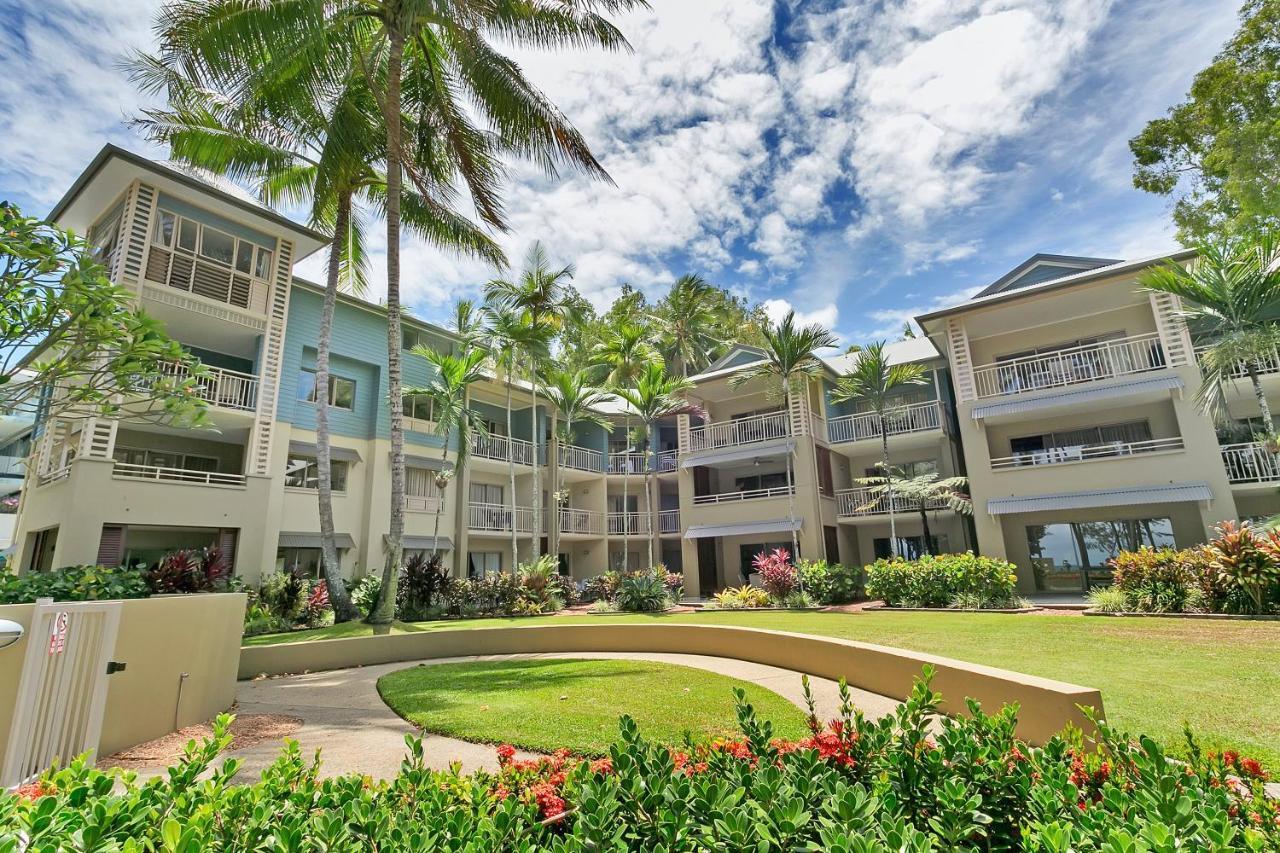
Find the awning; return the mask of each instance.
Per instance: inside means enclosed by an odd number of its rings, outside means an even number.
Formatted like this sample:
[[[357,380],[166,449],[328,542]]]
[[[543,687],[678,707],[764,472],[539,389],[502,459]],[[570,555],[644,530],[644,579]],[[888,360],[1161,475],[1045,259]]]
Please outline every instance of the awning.
[[[1166,375],[1141,379],[1103,387],[1064,391],[1059,393],[1025,399],[1017,399],[974,406],[972,413],[973,420],[979,420],[999,416],[1044,409],[1075,406],[1085,402],[1129,396],[1138,393],[1166,390],[1182,389],[1185,385],[1179,376]]]
[[[683,455],[680,462],[682,468],[687,469],[700,466],[771,457],[783,455],[795,449],[794,438],[777,439],[746,446],[738,446],[697,452]]]
[[[330,456],[332,460],[336,460],[352,462],[361,462],[361,456],[355,449],[330,445]],[[300,441],[289,441],[289,454],[311,457],[316,457],[318,450],[317,444]]]
[[[992,515],[1146,504],[1208,501],[1213,499],[1213,492],[1206,482],[1176,483],[1144,487],[1074,492],[1033,496],[991,499],[987,501],[987,512]]]
[[[407,535],[402,537],[402,547],[406,549],[417,549],[428,550],[435,549],[443,551],[451,550],[453,546],[451,539],[448,537],[441,537],[437,540],[435,537],[427,536],[411,536]]]
[[[445,467],[449,469],[453,468],[453,462],[445,463],[438,457],[431,457],[405,453],[405,466],[436,471],[440,470]]]
[[[688,527],[684,538],[691,539],[730,536],[799,531],[802,525],[802,519],[798,518],[793,520],[784,518],[772,520],[714,525],[693,525]]]
[[[317,533],[293,532],[281,532],[279,536],[278,547],[284,548],[288,547],[297,548],[321,548],[321,535]],[[344,533],[335,533],[335,546],[340,549],[349,549],[355,547],[355,543],[351,535]]]

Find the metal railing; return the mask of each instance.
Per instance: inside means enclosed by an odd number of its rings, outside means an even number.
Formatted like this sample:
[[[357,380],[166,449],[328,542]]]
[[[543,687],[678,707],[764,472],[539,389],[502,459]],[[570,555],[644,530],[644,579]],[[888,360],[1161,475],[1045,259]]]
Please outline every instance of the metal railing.
[[[784,496],[794,493],[794,487],[786,486],[701,495],[693,497],[693,504],[715,504]]]
[[[473,433],[471,437],[471,455],[475,458],[503,461],[509,460],[522,465],[532,465],[534,456],[533,445],[529,441],[492,434],[482,436]]]
[[[1148,333],[1099,343],[1078,346],[1040,355],[1028,356],[976,367],[973,374],[978,398],[1010,395],[1097,381],[1120,376],[1141,373],[1164,368],[1167,362],[1157,333]]]
[[[680,532],[680,515],[679,510],[663,510],[658,513],[658,529],[660,534],[674,534]]]
[[[600,451],[573,445],[560,445],[559,450],[559,465],[563,467],[579,470],[595,472],[603,470],[604,462],[604,454]]]
[[[648,464],[646,454],[640,453],[609,453],[607,472],[611,474],[644,474]]]
[[[247,481],[245,475],[210,471],[203,471],[128,463],[116,462],[112,472],[113,478],[122,479],[183,483],[216,486],[244,487]]]
[[[648,514],[636,512],[618,513],[610,512],[608,516],[608,535],[648,535],[651,531],[650,518]]]
[[[656,462],[657,468],[656,470],[660,473],[676,471],[678,462],[678,450],[668,450],[658,453]]]
[[[441,499],[437,496],[419,496],[405,495],[405,509],[410,512],[429,513],[435,513],[441,508]]]
[[[886,432],[889,436],[940,429],[942,422],[941,402],[934,400],[895,408],[885,415]],[[881,437],[880,418],[874,413],[859,413],[831,419],[828,423],[828,441],[834,444]]]
[[[68,464],[48,471],[38,476],[38,481],[40,485],[46,485],[68,478],[70,474],[70,465]]]
[[[258,378],[252,374],[221,368],[205,366],[206,375],[196,381],[196,393],[199,398],[217,407],[243,411],[256,411]],[[167,362],[159,370],[164,375],[183,382],[190,377],[190,371],[185,364],[173,362]]]
[[[751,444],[788,436],[791,432],[787,412],[780,411],[692,427],[689,432],[689,451],[697,451]]]
[[[597,511],[568,508],[560,508],[559,513],[559,531],[563,534],[604,535],[606,527],[604,513]]]
[[[510,532],[514,521],[516,532],[529,533],[533,532],[533,508],[518,506],[514,508],[503,504],[481,503],[469,503],[469,529],[477,531]]]
[[[169,248],[154,243],[150,245],[145,272],[146,279],[219,302],[261,314],[266,313],[270,283],[235,270],[231,266],[180,248]]]
[[[1050,448],[1043,450],[1031,451],[991,459],[991,466],[994,470],[1085,462],[1096,459],[1127,456],[1160,451],[1182,450],[1185,446],[1182,437],[1172,437],[1133,442],[1116,441],[1093,445],[1080,445]]]
[[[870,487],[862,487],[837,491],[836,495],[838,515],[846,517],[869,516],[889,513],[888,495]],[[918,502],[905,499],[895,494],[892,506],[895,513],[917,513],[921,510]],[[949,505],[946,499],[936,499],[927,502],[926,509],[947,509]]]
[[[1221,446],[1222,459],[1231,483],[1262,483],[1280,480],[1280,460],[1262,444],[1254,442]]]
[[[1254,368],[1259,375],[1265,375],[1280,372],[1280,350],[1272,349],[1254,364]],[[1231,379],[1240,379],[1248,376],[1248,366],[1242,361],[1237,363],[1229,373]],[[1211,345],[1203,345],[1195,348],[1195,354],[1198,362],[1206,351],[1211,348]]]

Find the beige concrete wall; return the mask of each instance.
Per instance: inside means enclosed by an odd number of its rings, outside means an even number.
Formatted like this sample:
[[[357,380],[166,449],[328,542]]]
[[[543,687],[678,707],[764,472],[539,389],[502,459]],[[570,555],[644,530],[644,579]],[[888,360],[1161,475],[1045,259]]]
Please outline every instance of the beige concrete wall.
[[[159,597],[123,601],[116,644],[111,659],[126,664],[126,669],[109,676],[99,755],[107,755],[169,733],[181,727],[204,721],[231,708],[235,700],[236,679],[246,597],[242,593]],[[4,753],[8,740],[27,642],[45,640],[27,635],[17,644],[0,651],[0,754]],[[0,617],[29,626],[34,605],[0,605]]]
[[[470,655],[592,651],[694,653],[750,661],[830,679],[845,678],[850,685],[896,699],[906,698],[925,664],[935,668],[933,688],[945,697],[940,710],[949,714],[965,714],[964,698],[974,698],[990,712],[1009,702],[1020,704],[1018,735],[1038,745],[1071,724],[1090,732],[1092,728],[1077,705],[1103,710],[1102,698],[1097,690],[980,665],[878,645],[785,632],[736,627],[680,624],[612,624],[459,630],[252,647],[242,650],[239,677],[325,670],[381,663]]]
[[[1156,331],[1155,319],[1146,296],[1136,293],[1136,287],[1134,291],[1131,304],[1116,309],[1076,316],[1048,313],[1040,316],[1041,325],[1031,328],[1020,328],[1001,334],[971,340],[970,345],[974,366],[981,366],[994,362],[998,357],[1027,350],[1051,346],[1071,340],[1122,331],[1127,337]],[[1117,295],[1108,288],[1108,296],[1118,300]]]

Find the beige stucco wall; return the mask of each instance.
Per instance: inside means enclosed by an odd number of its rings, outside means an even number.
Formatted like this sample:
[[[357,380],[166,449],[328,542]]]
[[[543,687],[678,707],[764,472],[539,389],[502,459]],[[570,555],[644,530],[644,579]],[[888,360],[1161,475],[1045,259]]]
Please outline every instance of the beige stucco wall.
[[[99,755],[107,755],[169,733],[180,727],[205,721],[233,706],[246,595],[235,593],[161,597],[122,602],[119,630],[111,659],[126,664],[126,669],[109,676]],[[27,643],[46,639],[28,634],[18,643],[0,651],[0,755],[7,746]],[[30,626],[33,604],[0,606],[0,617]]]
[[[965,662],[878,645],[792,633],[736,627],[681,624],[660,625],[607,623],[461,630],[347,639],[245,648],[241,656],[240,677],[333,669],[390,662],[469,655],[598,651],[693,653],[757,662],[829,679],[844,678],[852,686],[897,699],[906,698],[925,664],[935,668],[933,688],[945,697],[940,709],[947,714],[965,714],[964,698],[975,698],[990,712],[1013,701],[1020,705],[1018,735],[1033,743],[1042,743],[1071,723],[1089,732],[1092,727],[1077,706],[1082,705],[1102,711],[1102,698],[1097,690]]]

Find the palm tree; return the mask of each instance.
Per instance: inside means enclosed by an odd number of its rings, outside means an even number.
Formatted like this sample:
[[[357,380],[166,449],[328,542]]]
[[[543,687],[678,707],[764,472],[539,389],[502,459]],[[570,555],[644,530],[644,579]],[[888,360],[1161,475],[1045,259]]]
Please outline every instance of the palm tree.
[[[763,329],[765,358],[731,377],[728,385],[734,389],[756,379],[763,379],[783,401],[787,424],[791,423],[793,394],[807,392],[810,381],[821,373],[824,365],[817,351],[836,346],[837,339],[830,331],[818,324],[797,328],[794,311],[789,311],[780,322]],[[792,558],[798,559],[798,535],[796,528],[793,470],[794,446],[786,451],[786,470],[788,487],[788,506],[792,543]]]
[[[973,515],[972,499],[967,493],[968,479],[960,476],[940,479],[938,472],[930,472],[912,477],[907,476],[901,469],[892,467],[885,469],[882,462],[878,464],[882,471],[888,471],[885,475],[855,479],[857,483],[868,487],[872,498],[860,510],[872,509],[887,495],[891,501],[895,494],[905,503],[916,507],[921,517],[924,549],[931,555],[936,554],[929,523],[928,508],[930,504],[944,500],[952,510],[965,515]]]
[[[661,358],[648,342],[650,332],[647,326],[623,316],[612,325],[606,328],[604,338],[593,350],[592,363],[604,371],[604,382],[612,392],[620,397],[623,390],[632,388],[647,365]],[[628,484],[626,477],[630,473],[624,464],[622,504],[622,533],[625,538],[629,531],[627,510]],[[628,452],[631,445],[631,419],[633,412],[629,406],[625,409],[624,422]],[[624,538],[623,557],[623,572],[628,570],[628,551]]]
[[[1197,246],[1198,256],[1187,268],[1172,261],[1147,271],[1139,280],[1148,291],[1177,295],[1184,305],[1182,315],[1194,333],[1214,341],[1199,357],[1204,380],[1196,396],[1203,410],[1214,416],[1225,412],[1224,388],[1242,366],[1248,375],[1264,426],[1266,442],[1276,443],[1277,434],[1271,410],[1258,375],[1263,362],[1274,355],[1280,340],[1280,246],[1269,235],[1256,239],[1229,239]]]
[[[131,78],[145,91],[167,95],[168,108],[147,110],[132,122],[154,141],[169,145],[173,158],[254,184],[265,204],[308,202],[311,225],[332,230],[315,365],[315,404],[318,483],[317,494],[323,574],[337,622],[349,621],[359,615],[346,590],[337,553],[333,512],[328,388],[333,319],[339,290],[362,295],[367,289],[365,238],[359,206],[380,206],[385,198],[385,178],[375,167],[381,131],[371,96],[359,75],[350,76],[333,102],[318,102],[305,92],[277,92],[241,102],[206,84],[187,70],[159,57],[137,54],[130,61]],[[448,207],[449,199],[425,198],[406,190],[405,223],[414,233],[436,245],[477,255],[497,264],[503,255],[491,238]],[[448,180],[448,174],[436,174],[437,181]]]
[[[916,363],[893,363],[885,349],[887,342],[879,341],[867,345],[856,353],[854,363],[847,373],[839,378],[831,397],[832,402],[839,403],[857,400],[864,402],[876,416],[882,447],[882,459],[880,464],[883,470],[889,470],[889,415],[898,408],[895,402],[899,390],[907,386],[926,383],[926,371],[923,365]],[[894,507],[894,481],[890,477],[886,482],[886,504],[889,514],[891,554],[898,555]]]
[[[460,180],[484,222],[505,228],[499,189],[504,173],[493,147],[527,158],[554,175],[558,165],[574,166],[599,179],[609,179],[580,135],[524,75],[519,65],[497,51],[488,40],[496,37],[509,47],[628,49],[624,36],[602,15],[644,6],[643,0],[576,0],[572,3],[480,3],[473,0],[335,0],[331,2],[245,3],[241,0],[208,0],[200,3],[172,2],[162,10],[157,28],[162,54],[176,56],[206,79],[241,92],[332,92],[353,72],[361,75],[381,113],[384,137],[386,252],[388,337],[388,385],[391,456],[390,517],[381,597],[369,621],[389,625],[394,615],[394,587],[402,556],[405,474],[401,339],[400,251],[403,179],[406,174],[424,197],[433,197],[431,173],[423,164],[444,163]]]
[[[686,400],[681,395],[694,385],[686,377],[674,377],[668,374],[662,361],[650,361],[644,367],[633,388],[620,389],[616,392],[641,419],[646,440],[646,460],[644,472],[645,500],[645,513],[650,523],[650,534],[648,538],[648,563],[651,568],[655,564],[653,546],[654,521],[651,491],[651,479],[655,461],[653,444],[657,421],[664,418],[687,414],[702,416],[706,413],[701,407]]]
[[[446,492],[450,481],[465,469],[472,435],[487,436],[486,422],[479,411],[469,406],[469,387],[485,378],[484,368],[487,353],[482,349],[469,347],[459,354],[441,353],[418,345],[411,351],[425,358],[433,369],[433,376],[425,387],[406,389],[406,394],[427,396],[432,402],[432,414],[437,434],[443,436],[442,465],[434,478],[439,498],[435,514],[432,559],[433,563],[438,554],[440,519],[443,512]],[[457,462],[452,470],[447,464],[451,437],[457,441]]]
[[[677,280],[650,320],[659,332],[658,349],[668,365],[672,365],[674,375],[684,377],[706,366],[711,360],[710,356],[720,342],[715,333],[717,318],[712,301],[715,289],[698,275],[686,274]]]
[[[544,372],[542,379],[544,395],[557,411],[559,416],[557,434],[558,443],[562,446],[572,445],[575,424],[587,423],[605,427],[609,421],[596,410],[609,398],[605,392],[591,386],[586,371],[569,371],[553,367]],[[551,489],[552,499],[550,530],[551,553],[558,554],[560,527],[559,499],[560,485],[560,465],[556,464],[552,469],[555,473]]]
[[[518,312],[524,322],[538,333],[535,347],[524,352],[526,372],[530,381],[531,404],[530,443],[534,449],[533,474],[534,508],[534,560],[541,556],[540,536],[542,499],[540,451],[538,401],[539,375],[549,356],[550,339],[563,325],[567,304],[566,283],[574,277],[574,268],[572,264],[553,270],[541,242],[535,241],[528,251],[522,271],[517,280],[494,279],[487,284],[485,290],[486,301],[510,311]]]

